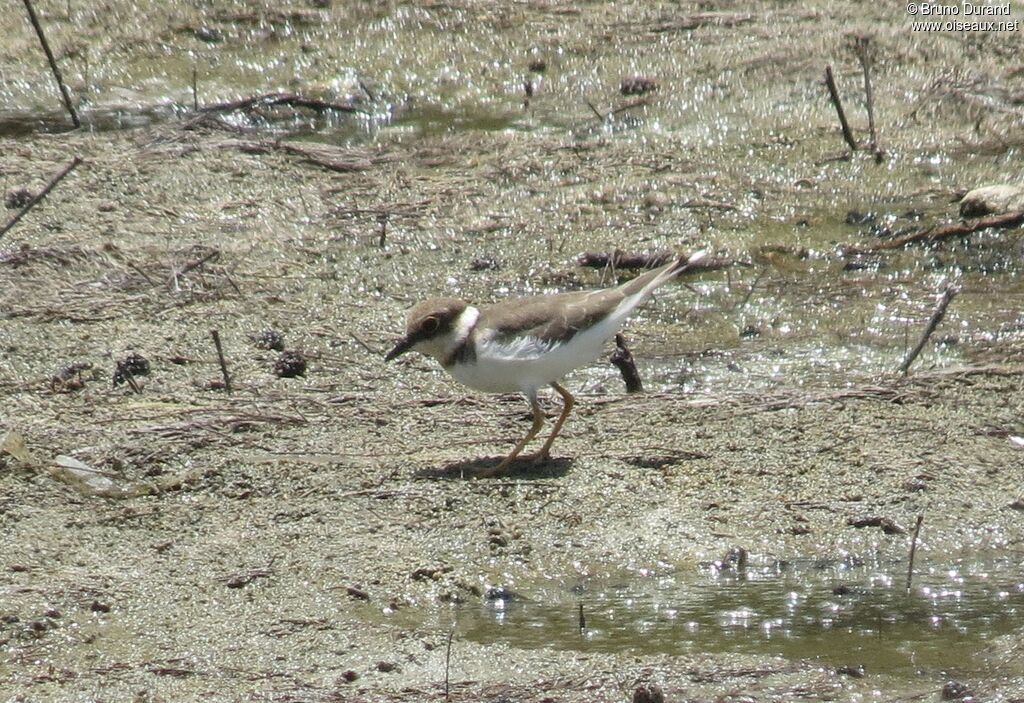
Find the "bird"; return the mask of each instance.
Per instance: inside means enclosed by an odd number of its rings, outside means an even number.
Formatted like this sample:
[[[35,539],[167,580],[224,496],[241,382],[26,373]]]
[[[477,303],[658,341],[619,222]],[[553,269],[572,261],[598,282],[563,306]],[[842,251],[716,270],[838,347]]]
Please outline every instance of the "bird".
[[[704,258],[707,252],[700,250],[611,288],[517,298],[479,307],[455,297],[432,298],[415,305],[409,313],[404,335],[384,357],[386,363],[412,350],[436,359],[453,378],[472,389],[493,393],[522,393],[529,402],[533,417],[533,426],[498,465],[479,471],[482,476],[504,475],[544,425],[544,415],[538,403],[538,391],[548,385],[562,397],[562,409],[547,439],[538,451],[522,458],[541,462],[549,459],[551,447],[575,405],[575,397],[559,383],[565,375],[599,357],[606,342],[614,336],[633,311],[652,296],[655,290]]]

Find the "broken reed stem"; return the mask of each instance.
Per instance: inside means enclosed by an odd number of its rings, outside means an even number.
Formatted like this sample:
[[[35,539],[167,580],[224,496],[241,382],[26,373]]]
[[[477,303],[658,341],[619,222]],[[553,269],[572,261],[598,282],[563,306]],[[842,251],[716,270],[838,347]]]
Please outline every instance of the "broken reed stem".
[[[199,112],[198,89],[197,87],[198,77],[197,67],[193,64],[192,71],[192,85],[191,83],[192,91],[194,112]]]
[[[950,285],[943,293],[923,333],[915,346],[907,355],[897,370],[904,376],[908,375],[909,368],[923,349],[930,337],[943,319],[950,303],[960,290],[954,285]]]
[[[917,542],[923,519],[923,515],[918,515],[915,527],[913,532],[909,556],[909,562],[906,583],[906,592],[909,594],[911,590],[912,580]]]
[[[841,127],[844,139],[852,151],[856,151],[858,146],[848,122],[842,105],[837,86],[835,82],[831,66],[826,66],[825,73],[825,80],[830,96],[832,102],[837,112]]]
[[[124,378],[127,383],[131,389],[135,394],[140,394],[142,393],[141,389],[135,380],[134,377],[128,369],[122,367],[121,369]]]
[[[622,376],[626,386],[626,392],[630,394],[635,393],[642,392],[643,389],[641,380],[631,353],[626,345],[624,336],[619,332],[615,337],[616,349],[612,354],[609,361],[618,368]]]
[[[223,378],[226,391],[230,393],[232,389],[221,342],[218,330],[211,330],[211,335],[217,352],[219,363]]]
[[[870,37],[863,36],[856,39],[855,50],[863,72],[865,96],[869,127],[870,143],[871,150],[877,158],[881,158],[881,151],[878,144],[874,115],[873,93],[870,74],[871,62]]]
[[[444,692],[445,700],[449,700],[449,679],[452,644],[455,631],[453,627],[448,636],[447,641],[445,664]]]
[[[51,179],[44,188],[27,203],[0,231],[0,237],[7,233],[13,227],[39,202],[66,176],[75,168],[82,163],[82,159],[76,156],[69,165]]]
[[[585,103],[592,112],[601,123],[605,122],[606,118],[593,104],[589,99],[584,99]]]
[[[51,70],[57,82],[62,95],[65,106],[70,115],[75,128],[81,128],[81,123],[71,100],[70,95],[62,77],[61,73],[44,33],[33,6],[30,0],[24,0],[30,21],[36,32],[48,60]]]
[[[738,312],[744,310],[752,296],[756,288],[767,271],[767,268],[763,268],[759,272],[753,283],[750,287],[745,296],[737,308]]]
[[[384,249],[386,244],[387,228],[389,218],[387,213],[382,213],[378,215],[378,220],[380,227],[378,242],[379,248]]]
[[[361,78],[357,78],[357,82],[359,86],[367,96],[371,102],[375,102],[378,100],[374,94]]]
[[[584,613],[584,607],[582,603],[580,603],[578,609],[578,623],[580,634],[584,634],[586,631],[586,619]]]

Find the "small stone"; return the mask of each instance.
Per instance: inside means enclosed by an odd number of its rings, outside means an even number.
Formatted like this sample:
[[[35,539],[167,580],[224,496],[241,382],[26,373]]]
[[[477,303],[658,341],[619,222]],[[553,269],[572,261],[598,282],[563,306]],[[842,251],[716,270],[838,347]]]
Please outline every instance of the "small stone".
[[[61,615],[60,611],[54,608],[50,608],[44,612],[44,616],[51,619],[60,619]]]
[[[347,594],[351,597],[358,600],[369,600],[370,598],[369,594],[364,590],[356,586],[347,586],[346,589]]]
[[[620,83],[620,93],[625,96],[643,95],[658,90],[659,86],[656,80],[652,78],[643,76],[635,76],[622,79]]]
[[[204,27],[199,27],[194,30],[194,36],[201,41],[211,44],[219,43],[223,41],[224,37],[222,32],[214,28],[203,26]]]
[[[21,564],[13,564],[9,566],[9,571],[16,573],[21,573],[28,572],[29,568],[25,565]]]
[[[471,260],[469,267],[471,271],[499,270],[501,267],[500,263],[495,259],[491,257],[482,257]]]
[[[499,601],[510,601],[518,598],[518,594],[506,587],[502,586],[497,586],[488,589],[485,595],[485,599],[490,602]]]
[[[353,670],[347,670],[340,675],[339,680],[345,683],[351,683],[355,681],[359,678],[359,674]]]
[[[108,604],[104,603],[95,600],[90,604],[90,609],[92,612],[105,613],[109,613],[112,607]]]
[[[964,684],[957,681],[948,681],[943,687],[941,693],[942,700],[961,700],[970,696],[972,691]]]
[[[862,212],[854,210],[849,210],[845,219],[845,223],[849,225],[870,225],[875,223],[878,219],[878,214],[871,212]]]
[[[836,673],[839,675],[844,675],[856,678],[863,678],[866,674],[865,665],[861,664],[856,666],[844,666],[837,668]]]
[[[642,685],[635,689],[632,699],[632,703],[665,703],[665,698],[662,689],[656,685],[650,684]]]
[[[655,210],[663,210],[672,204],[672,199],[669,195],[661,191],[656,190],[647,193],[644,199],[644,204],[645,208]]]
[[[927,490],[928,484],[924,481],[918,478],[913,478],[904,482],[903,486],[903,490],[909,492],[919,492]]]
[[[283,334],[273,329],[268,328],[263,330],[259,333],[251,336],[252,341],[257,348],[261,349],[277,351],[284,351],[285,347]]]
[[[379,661],[376,665],[377,670],[383,673],[388,673],[396,671],[399,669],[398,665],[392,662],[384,661]]]
[[[150,362],[144,357],[136,352],[132,352],[122,360],[116,362],[116,366],[112,380],[113,386],[116,387],[126,382],[129,376],[134,379],[136,377],[150,375]]]
[[[1000,214],[1024,210],[1024,186],[1001,184],[980,187],[970,191],[964,195],[960,203],[960,214],[965,217],[973,217],[991,214]]]
[[[547,64],[545,60],[541,58],[534,58],[529,64],[528,68],[530,72],[535,73],[544,73],[547,69]]]
[[[7,209],[19,209],[24,207],[34,198],[34,194],[26,188],[19,188],[8,192],[5,196],[4,204]]]
[[[284,351],[275,363],[274,367],[274,371],[277,376],[283,378],[292,378],[305,375],[307,364],[305,357],[301,352],[291,350],[289,351]]]

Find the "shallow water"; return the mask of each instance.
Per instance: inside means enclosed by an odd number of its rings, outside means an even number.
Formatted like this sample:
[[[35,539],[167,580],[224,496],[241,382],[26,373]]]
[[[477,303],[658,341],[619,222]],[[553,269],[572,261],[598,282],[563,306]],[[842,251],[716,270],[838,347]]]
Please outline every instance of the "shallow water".
[[[495,592],[485,605],[463,605],[455,615],[459,636],[477,642],[500,642],[522,648],[551,647],[582,652],[626,652],[638,655],[737,652],[815,659],[828,667],[863,667],[864,673],[905,675],[917,673],[978,674],[986,665],[976,657],[991,639],[1015,632],[1024,613],[1024,581],[1019,554],[988,554],[946,563],[918,564],[910,593],[906,591],[906,567],[903,563],[845,564],[783,563],[750,564],[740,569],[710,565],[698,571],[670,571],[585,580],[570,586],[567,581],[522,588],[506,601]],[[579,629],[579,606],[583,607],[586,628]]]

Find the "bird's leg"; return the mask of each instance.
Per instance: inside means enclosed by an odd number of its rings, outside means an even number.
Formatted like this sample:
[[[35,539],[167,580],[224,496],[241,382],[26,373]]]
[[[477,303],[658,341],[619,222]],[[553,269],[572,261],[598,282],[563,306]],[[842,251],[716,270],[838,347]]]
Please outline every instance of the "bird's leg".
[[[547,461],[550,457],[550,448],[575,404],[575,398],[566,389],[556,382],[552,382],[551,385],[554,390],[561,395],[563,402],[562,411],[554,425],[552,432],[539,451],[533,454],[532,458],[537,461]]]
[[[530,429],[523,439],[518,442],[509,455],[493,468],[482,471],[479,475],[486,476],[492,476],[499,475],[505,472],[527,444],[536,437],[543,425],[544,421],[544,415],[537,400],[536,391],[527,394],[533,414],[533,423]]]

